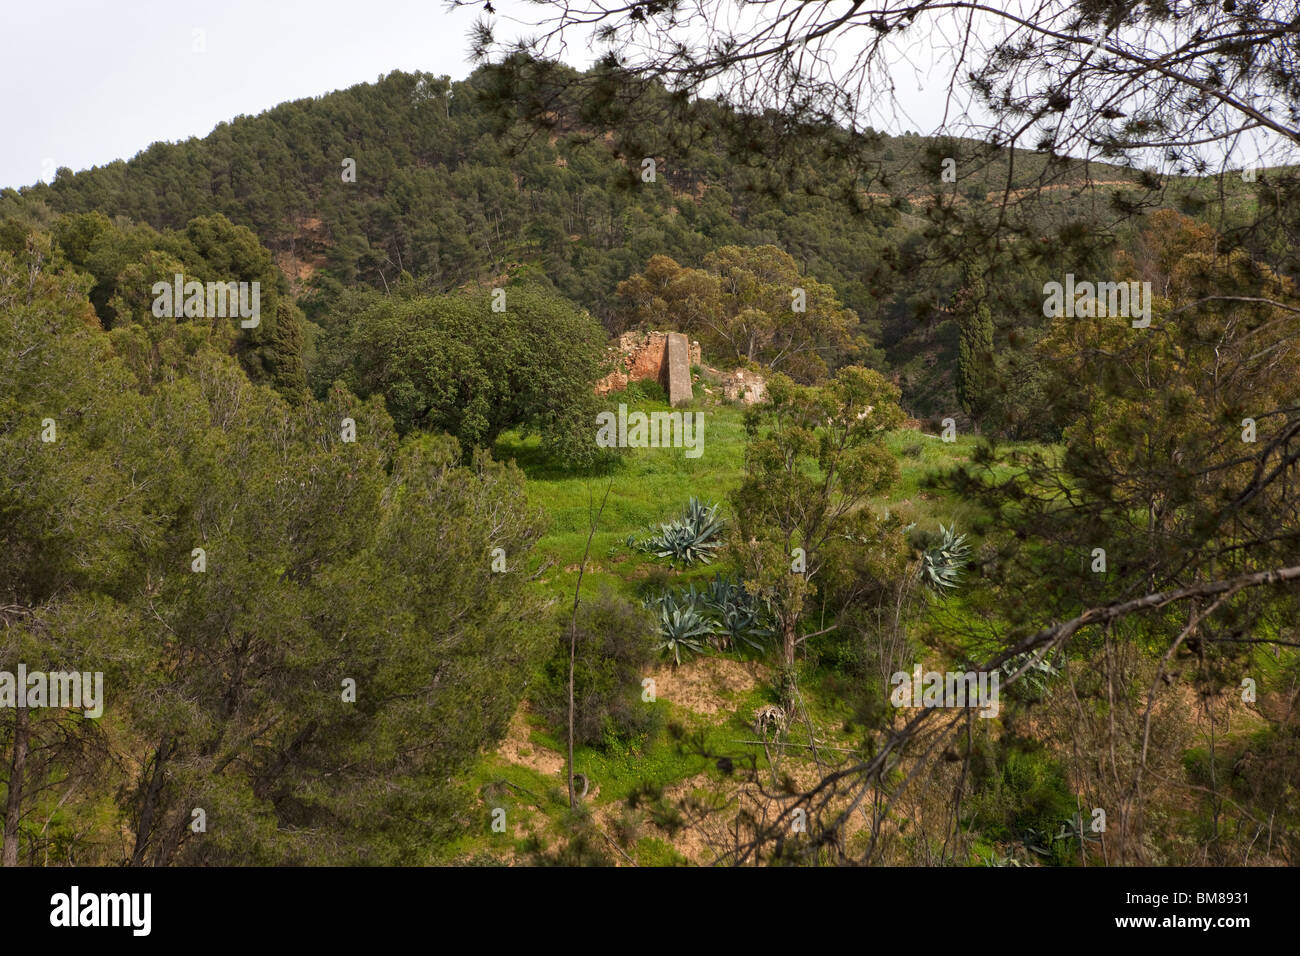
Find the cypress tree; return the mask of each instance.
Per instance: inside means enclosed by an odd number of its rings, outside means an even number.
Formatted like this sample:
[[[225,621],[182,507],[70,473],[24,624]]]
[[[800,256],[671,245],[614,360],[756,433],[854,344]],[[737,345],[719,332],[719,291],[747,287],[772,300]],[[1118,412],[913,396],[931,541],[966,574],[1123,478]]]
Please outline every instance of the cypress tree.
[[[956,310],[960,333],[956,388],[958,400],[964,412],[977,422],[987,411],[993,386],[993,323],[987,300],[983,277],[978,264],[968,260],[962,266],[962,286],[957,295]]]

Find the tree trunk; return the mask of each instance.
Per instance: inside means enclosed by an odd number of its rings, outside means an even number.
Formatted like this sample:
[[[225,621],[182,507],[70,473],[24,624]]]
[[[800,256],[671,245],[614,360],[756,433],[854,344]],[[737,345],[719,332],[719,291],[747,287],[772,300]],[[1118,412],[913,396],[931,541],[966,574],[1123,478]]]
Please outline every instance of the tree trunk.
[[[576,620],[571,623],[571,629],[568,681],[568,784],[570,808],[575,810],[578,802],[575,793],[574,760],[574,684],[576,645]]]
[[[132,866],[144,866],[146,852],[154,826],[154,818],[163,781],[163,769],[170,752],[169,740],[163,739],[156,753],[152,775],[145,794],[131,862]]]
[[[784,663],[789,667],[793,667],[795,660],[795,654],[797,638],[795,623],[792,619],[782,623],[783,637],[783,647]]]
[[[575,596],[570,623],[570,645],[568,699],[568,782],[570,809],[576,809],[578,801],[575,785],[574,762],[574,680],[577,632],[577,613],[580,601],[580,592],[586,564],[589,558],[592,541],[612,487],[612,478],[605,490],[599,509],[590,521],[590,528],[575,586]]]
[[[8,782],[3,839],[3,849],[0,866],[13,867],[18,865],[19,827],[26,761],[28,753],[30,733],[30,716],[27,707],[19,707],[16,711],[14,750]]]

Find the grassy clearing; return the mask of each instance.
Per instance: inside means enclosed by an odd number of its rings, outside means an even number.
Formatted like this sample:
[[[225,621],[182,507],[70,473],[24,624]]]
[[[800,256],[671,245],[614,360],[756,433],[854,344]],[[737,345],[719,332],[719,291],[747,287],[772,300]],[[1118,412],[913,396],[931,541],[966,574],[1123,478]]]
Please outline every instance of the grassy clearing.
[[[591,562],[584,577],[584,587],[610,586],[628,595],[655,563],[625,546],[629,535],[641,536],[648,527],[677,515],[692,495],[709,502],[724,501],[742,479],[745,441],[744,410],[738,406],[714,405],[695,408],[705,414],[701,457],[689,460],[681,449],[664,448],[624,449],[622,463],[607,475],[571,475],[553,466],[536,438],[524,438],[513,432],[503,435],[493,450],[500,460],[513,460],[527,475],[530,501],[551,516],[551,526],[536,549],[541,557],[552,559],[557,567],[543,578],[547,593],[571,599],[592,516],[608,486],[609,499],[592,544]],[[927,528],[954,524],[967,529],[974,518],[969,506],[922,487],[927,476],[969,462],[978,442],[974,436],[959,436],[953,444],[915,431],[901,430],[888,435],[885,441],[900,463],[900,479],[888,495],[872,503]],[[712,577],[713,570],[705,567],[684,574],[682,580]],[[647,411],[668,410],[668,405],[638,401],[636,408]]]
[[[507,432],[493,450],[500,460],[513,460],[527,475],[530,501],[549,515],[551,524],[537,547],[536,564],[549,560],[552,566],[535,583],[546,596],[566,605],[571,602],[592,516],[609,486],[608,502],[593,541],[582,589],[590,597],[606,587],[631,599],[648,579],[676,584],[711,578],[718,565],[679,571],[627,547],[626,539],[678,514],[692,495],[709,502],[725,502],[742,478],[745,446],[744,409],[734,405],[696,405],[691,409],[705,414],[701,456],[691,460],[678,448],[625,449],[620,464],[605,475],[572,475],[554,466],[537,440]],[[575,750],[575,771],[587,774],[598,791],[587,800],[590,808],[613,807],[647,784],[666,788],[705,774],[718,775],[714,762],[691,751],[699,747],[738,761],[752,756],[763,769],[767,761],[749,722],[755,708],[775,700],[772,689],[765,684],[726,696],[726,706],[717,713],[703,715],[663,699],[648,705],[663,708],[662,729],[646,740]],[[887,443],[900,465],[900,479],[888,495],[872,503],[922,527],[937,529],[939,523],[970,529],[974,516],[965,505],[924,487],[929,475],[970,461],[978,440],[963,435],[951,444],[915,431],[901,430],[887,436]],[[526,818],[525,832],[558,835],[568,808],[563,772],[545,774],[494,754],[486,755],[466,783]],[[852,718],[851,708],[836,691],[836,682],[811,676],[802,689],[820,740],[832,746],[853,741],[846,725]],[[515,827],[507,834],[491,834],[486,804],[483,823],[448,851],[448,859],[519,852],[524,841]],[[563,755],[565,744],[536,718],[529,718],[529,743],[542,751]],[[657,837],[641,838],[637,855],[669,863],[681,860],[675,849]],[[628,403],[643,411],[667,410],[669,406],[637,397]],[[674,727],[691,738],[686,744],[669,730]],[[804,739],[806,732],[794,728],[791,743]]]

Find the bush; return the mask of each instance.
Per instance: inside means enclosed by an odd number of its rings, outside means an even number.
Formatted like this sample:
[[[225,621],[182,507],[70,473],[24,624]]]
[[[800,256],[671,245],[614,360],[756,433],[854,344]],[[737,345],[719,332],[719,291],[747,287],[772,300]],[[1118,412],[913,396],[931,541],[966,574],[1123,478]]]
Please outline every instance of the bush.
[[[611,397],[619,399],[630,405],[634,403],[660,404],[668,405],[668,394],[658,381],[648,379],[631,381],[621,394]]]
[[[489,291],[481,288],[445,295],[427,295],[417,286],[400,286],[390,295],[359,293],[349,297],[327,323],[311,379],[320,394],[339,377],[359,396],[382,395],[400,433],[418,429],[451,433],[464,448],[491,447],[503,431],[516,428],[540,436],[546,449],[557,461],[579,469],[605,464],[614,459],[595,444],[594,420],[601,401],[593,393],[604,350],[604,333],[596,319],[543,287],[513,284],[506,289],[508,309],[495,313],[486,307]]]
[[[641,680],[656,660],[656,634],[649,614],[615,595],[604,593],[594,601],[580,605],[578,612],[574,675],[574,731],[576,744],[603,748],[607,740],[630,740],[649,735],[656,725],[659,710],[641,700]],[[565,613],[554,652],[547,661],[533,699],[538,711],[561,739],[567,738],[568,712],[569,618]]]
[[[982,831],[990,838],[1016,846],[1027,860],[1062,865],[1077,858],[1078,839],[1072,842],[1061,830],[1078,810],[1076,799],[1068,784],[1064,767],[1038,742],[1022,738],[1007,738],[978,748],[977,758],[972,761],[972,794],[967,810],[971,820],[979,820]]]

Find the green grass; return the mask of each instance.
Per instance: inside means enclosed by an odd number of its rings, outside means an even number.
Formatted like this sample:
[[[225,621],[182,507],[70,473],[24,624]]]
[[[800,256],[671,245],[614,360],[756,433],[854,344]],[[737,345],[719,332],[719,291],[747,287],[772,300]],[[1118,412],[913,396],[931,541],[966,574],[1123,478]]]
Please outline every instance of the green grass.
[[[556,467],[535,437],[524,438],[514,431],[501,436],[493,451],[498,460],[513,460],[527,475],[530,502],[546,511],[552,524],[537,546],[538,555],[556,564],[543,578],[547,594],[571,600],[591,521],[608,485],[609,497],[592,543],[591,556],[583,586],[595,594],[603,585],[630,596],[652,565],[668,567],[667,562],[651,560],[625,546],[628,535],[642,536],[648,527],[671,518],[682,510],[692,495],[708,502],[722,502],[725,516],[728,495],[741,483],[745,447],[744,409],[735,405],[696,406],[705,416],[700,458],[686,458],[683,449],[667,448],[624,449],[620,463],[607,474],[574,475]],[[969,506],[921,487],[930,474],[970,461],[978,439],[961,435],[951,444],[915,431],[901,430],[886,436],[886,444],[900,462],[900,479],[888,495],[873,504],[928,529],[937,529],[939,523],[969,528],[974,518]],[[683,582],[712,577],[716,566],[697,567],[680,576]],[[666,404],[637,401],[636,408],[647,411],[668,410]]]
[[[652,837],[643,837],[638,841],[636,846],[639,865],[659,867],[685,865],[688,861],[669,844],[662,840]]]
[[[493,451],[500,460],[514,460],[527,475],[530,502],[546,511],[552,525],[537,547],[539,555],[554,560],[557,568],[545,575],[547,593],[571,598],[592,518],[608,488],[608,499],[591,547],[591,563],[584,578],[584,590],[590,585],[594,593],[604,584],[629,594],[631,581],[645,570],[645,556],[631,552],[624,543],[629,535],[641,536],[649,526],[667,520],[682,510],[691,494],[709,502],[722,501],[738,485],[742,469],[744,442],[743,411],[737,408],[714,406],[705,408],[699,458],[687,458],[682,448],[623,449],[621,463],[605,475],[571,475],[555,468],[535,438],[522,438],[514,432],[501,436]],[[668,405],[638,401],[635,408],[645,411],[668,410]]]
[[[624,449],[620,463],[605,474],[574,475],[556,466],[536,438],[506,432],[493,448],[497,459],[514,461],[527,476],[529,501],[546,512],[551,524],[536,548],[535,564],[552,562],[535,584],[545,596],[571,603],[592,517],[608,487],[608,500],[593,540],[582,589],[589,597],[605,587],[632,599],[650,574],[676,585],[707,579],[726,566],[725,552],[711,565],[680,570],[626,546],[629,535],[641,538],[649,527],[678,515],[692,495],[708,502],[721,502],[727,518],[728,497],[742,479],[745,446],[744,407],[694,404],[690,410],[704,413],[702,455],[692,460],[679,448]],[[750,755],[761,769],[767,767],[761,746],[742,743],[755,738],[749,717],[757,706],[775,701],[773,688],[762,686],[734,695],[723,712],[711,716],[693,713],[662,699],[651,705],[665,709],[664,726],[676,724],[689,736],[680,740],[664,730],[637,744],[617,744],[604,749],[580,747],[575,750],[575,771],[587,774],[600,793],[588,803],[598,807],[625,800],[644,785],[668,787],[703,773],[720,778],[715,758],[692,752],[698,749],[732,758],[738,767]],[[931,474],[971,461],[978,440],[962,435],[953,444],[915,431],[902,430],[886,435],[886,444],[900,464],[900,479],[888,494],[870,505],[932,530],[941,523],[969,529],[974,519],[968,507],[924,486]],[[504,780],[513,786],[496,799],[508,808],[535,802],[556,834],[567,811],[567,796],[561,775],[548,776],[486,754],[468,781],[475,789]],[[834,691],[834,685],[811,675],[804,686],[805,700],[823,743],[851,745],[854,737],[844,729],[852,710]],[[498,852],[515,844],[514,837],[489,833],[486,823],[452,847],[451,857]],[[669,844],[653,837],[640,839],[636,851],[648,861],[674,862],[680,858]],[[530,743],[564,754],[565,745],[537,720],[530,727]],[[668,410],[665,404],[633,395],[627,402],[643,411]],[[790,740],[798,743],[807,733],[796,726]],[[523,789],[540,799],[520,795]]]

